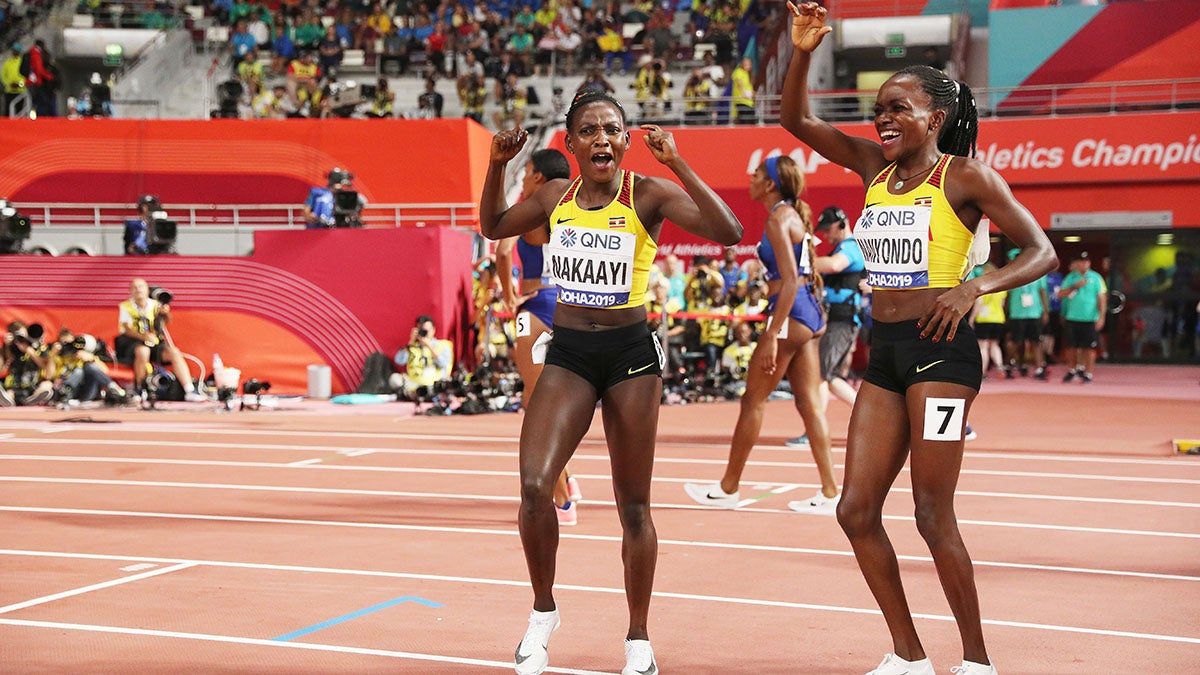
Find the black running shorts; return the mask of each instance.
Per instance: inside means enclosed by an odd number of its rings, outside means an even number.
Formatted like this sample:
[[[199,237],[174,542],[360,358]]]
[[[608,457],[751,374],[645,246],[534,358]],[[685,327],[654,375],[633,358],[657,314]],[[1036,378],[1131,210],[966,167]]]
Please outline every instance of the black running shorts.
[[[562,367],[584,378],[594,387],[598,396],[602,396],[608,388],[624,380],[647,375],[662,376],[666,356],[656,338],[644,321],[629,326],[603,331],[581,331],[555,326],[544,364]]]
[[[921,339],[916,319],[897,323],[873,322],[871,334],[871,349],[868,368],[863,380],[903,395],[912,384],[929,381],[961,384],[979,391],[982,379],[982,363],[976,335],[965,320],[960,322],[953,340],[933,342],[932,337]]]

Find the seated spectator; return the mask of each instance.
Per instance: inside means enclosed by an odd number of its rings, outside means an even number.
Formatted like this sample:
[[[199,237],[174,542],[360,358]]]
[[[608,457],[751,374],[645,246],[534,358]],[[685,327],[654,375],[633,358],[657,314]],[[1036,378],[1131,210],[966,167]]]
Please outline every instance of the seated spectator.
[[[606,74],[612,74],[613,70],[612,63],[615,58],[621,58],[622,62],[620,73],[624,74],[632,69],[632,52],[626,49],[624,39],[615,24],[610,19],[604,26],[597,39],[597,45],[604,58]]]
[[[271,45],[272,32],[271,28],[269,11],[264,7],[259,7],[260,11],[252,12],[247,19],[247,32],[254,38],[257,48],[261,50],[269,50]],[[257,2],[253,3],[257,6]]]
[[[335,25],[335,31],[341,43],[343,48],[349,48],[357,42],[357,37],[359,30],[359,23],[352,9],[347,6],[342,6],[338,19]]]
[[[286,119],[295,109],[291,107],[286,90],[286,86],[282,83],[277,83],[271,89],[265,90],[254,99],[252,106],[255,117],[259,119]]]
[[[74,111],[78,116],[91,117],[111,117],[113,113],[111,102],[111,89],[98,72],[93,72],[89,81],[89,85],[84,89],[76,103]]]
[[[335,72],[340,68],[344,54],[343,45],[337,34],[335,26],[331,25],[325,29],[325,33],[318,45],[318,51],[319,57],[318,61],[321,71],[328,73]]]
[[[53,391],[51,363],[41,343],[42,330],[40,325],[27,325],[20,321],[13,321],[8,324],[3,347],[3,353],[0,357],[0,370],[6,373],[0,392],[0,407],[19,405],[24,406],[49,404],[53,397]]]
[[[398,17],[392,25],[390,31],[383,37],[383,55],[394,58],[398,65],[398,74],[402,75],[406,73],[409,63],[408,53],[412,35],[412,30],[407,27],[407,17]]]
[[[391,29],[391,20],[383,9],[382,3],[374,2],[371,8],[371,12],[359,27],[359,31],[355,45],[359,49],[374,53],[374,41],[383,38]]]
[[[296,49],[291,37],[291,28],[285,25],[276,25],[274,31],[274,38],[271,43],[272,69],[277,75],[283,75],[286,71],[288,66],[296,56]]]
[[[310,10],[305,10],[302,20],[297,24],[293,34],[293,40],[298,50],[317,50],[320,40],[325,36],[326,31],[319,15]]]
[[[394,111],[395,94],[390,88],[387,78],[382,77],[378,78],[375,90],[375,94],[371,102],[371,109],[365,112],[366,116],[373,118],[388,118],[393,117]]]
[[[394,358],[394,362],[400,371],[393,380],[393,388],[410,396],[419,396],[418,389],[423,388],[427,390],[438,382],[448,380],[451,376],[453,364],[453,343],[449,340],[436,337],[436,326],[431,316],[421,315],[417,319],[406,344],[400,347]]]
[[[506,46],[506,51],[510,52],[520,61],[525,72],[530,72],[533,65],[533,57],[535,49],[535,42],[532,34],[528,32],[523,24],[517,24],[515,31],[509,40]]]
[[[50,366],[55,374],[57,397],[61,400],[83,402],[93,401],[102,396],[123,401],[126,395],[125,390],[115,383],[109,373],[108,367],[96,353],[104,347],[89,335],[78,336],[66,326],[59,330],[58,340],[47,348],[47,355],[53,362]]]
[[[257,43],[254,37],[248,32],[245,20],[238,20],[231,31],[229,43],[230,47],[231,59],[235,69],[249,52],[257,48]]]
[[[292,104],[300,113],[306,116],[312,116],[318,110],[322,94],[321,81],[321,71],[315,60],[315,54],[311,51],[305,51],[289,65],[287,73],[287,91]]]
[[[418,96],[418,106],[419,116],[425,118],[441,118],[444,101],[444,97],[440,93],[436,91],[436,78],[430,77],[425,80],[425,91]]]
[[[448,74],[446,59],[446,51],[449,46],[449,36],[445,22],[439,22],[434,27],[434,32],[427,38],[425,46],[429,61],[435,74]]]
[[[258,59],[257,49],[251,49],[237,66],[237,75],[246,90],[247,100],[252,102],[261,92],[264,81],[263,65]]]
[[[170,320],[170,305],[150,297],[149,285],[144,279],[134,278],[130,285],[130,298],[119,304],[119,333],[114,342],[117,362],[133,366],[135,391],[144,399],[153,392],[146,392],[145,382],[152,369],[152,364],[159,364],[172,370],[181,386],[188,401],[201,401],[206,400],[197,390],[191,376],[189,367],[180,350],[167,338],[166,325]]]

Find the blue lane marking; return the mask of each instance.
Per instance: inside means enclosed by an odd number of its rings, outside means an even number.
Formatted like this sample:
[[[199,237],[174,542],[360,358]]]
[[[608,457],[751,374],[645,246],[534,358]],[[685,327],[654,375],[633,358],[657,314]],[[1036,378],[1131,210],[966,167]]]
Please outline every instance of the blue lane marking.
[[[271,639],[275,641],[288,641],[319,630],[333,626],[388,607],[407,602],[412,602],[434,608],[442,607],[442,604],[415,596],[404,596],[369,607],[279,636]]]

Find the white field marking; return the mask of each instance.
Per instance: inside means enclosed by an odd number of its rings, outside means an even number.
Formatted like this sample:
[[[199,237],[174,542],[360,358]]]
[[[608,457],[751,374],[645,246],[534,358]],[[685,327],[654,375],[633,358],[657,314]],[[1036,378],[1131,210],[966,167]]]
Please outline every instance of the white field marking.
[[[528,581],[367,570],[205,560],[170,559],[38,551],[0,550],[0,555],[118,560],[137,560],[233,568],[409,579],[427,581],[528,588]],[[656,591],[651,594],[659,598],[755,606],[772,607],[867,615],[882,615],[878,609],[724,596]],[[996,625],[1045,631],[1078,633],[1182,643],[1200,644],[1200,637],[1178,636],[1048,624],[989,619],[983,619],[984,625]],[[624,595],[626,591],[622,588],[565,584],[556,584],[557,590]],[[914,614],[914,618],[946,622],[956,621],[953,616],[932,614]],[[13,621],[0,619],[0,623]]]
[[[95,463],[113,463],[251,468],[310,468],[322,470],[379,473],[482,476],[511,478],[519,476],[519,472],[499,470],[423,468],[415,467],[389,467],[336,464],[324,464],[324,458],[313,458],[287,463],[217,460],[196,460],[156,458],[75,456],[0,454],[0,460]],[[1188,502],[1052,495],[1033,493],[1008,493],[960,490],[955,495],[995,498],[1005,498],[1164,507],[1200,508],[1200,502]],[[755,490],[779,494],[798,488],[820,488],[819,484],[775,484],[755,485]],[[654,477],[652,482],[678,484],[694,482],[698,479]],[[608,474],[591,474],[575,473],[577,477],[586,480],[612,481],[612,476]],[[911,493],[911,488],[893,487],[891,491]],[[743,500],[739,507],[758,501],[762,498]]]
[[[137,572],[150,569],[157,567],[157,564],[151,563],[141,563],[139,564],[134,564],[123,567],[120,567],[121,571],[132,572]]]
[[[22,602],[0,607],[1,614],[87,593],[181,570],[196,566],[194,562],[182,562],[169,567],[163,568],[132,575],[113,580],[37,598]]]
[[[300,451],[347,454],[351,452],[368,451],[380,454],[517,458],[517,451],[473,451],[438,449],[411,449],[376,447],[368,448],[345,446],[305,446],[281,444],[208,443],[154,440],[155,447],[172,447],[227,450],[236,449],[296,452]],[[1200,479],[1118,476],[1095,474],[1079,474],[971,469],[963,468],[959,475],[980,475],[1129,482],[1161,484],[1200,485]],[[22,439],[22,443],[34,443],[79,446],[128,446],[128,439],[97,440],[92,439]],[[657,464],[717,465],[725,466],[727,459],[708,459],[655,457]],[[810,468],[816,465],[810,460],[788,462],[766,461],[749,461],[746,466],[785,468]],[[608,454],[593,454],[577,453],[572,456],[572,460],[610,461]],[[836,463],[835,468],[844,469],[844,465]],[[909,471],[907,464],[903,470]]]
[[[237,644],[276,648],[388,657],[400,659],[497,668],[510,670],[514,667],[512,663],[443,655],[396,651],[290,641],[283,641],[197,633],[56,622],[6,619],[0,619],[0,624],[27,627],[104,633]],[[606,675],[602,672],[555,667],[549,667],[546,672],[561,673],[572,675]]]
[[[131,487],[159,487],[189,489],[238,490],[253,492],[275,492],[311,494],[336,494],[360,496],[379,496],[433,499],[520,502],[520,497],[516,495],[490,495],[335,488],[217,483],[195,483],[172,481],[135,481],[129,480],[15,476],[0,476],[0,482],[52,484],[96,485]],[[1200,539],[1200,533],[1136,530],[1012,522],[971,520],[959,518],[957,523],[973,525],[1053,530],[1075,532]],[[672,503],[652,503],[653,508],[666,509],[711,509],[712,507]],[[789,509],[760,509],[742,508],[743,512],[790,513]],[[884,515],[883,520],[916,521],[913,516]],[[589,504],[616,507],[615,501],[588,500]]]
[[[25,513],[38,513],[189,520],[287,525],[305,525],[436,533],[499,536],[511,537],[519,535],[515,529],[472,528],[322,520],[198,514],[189,514],[82,509],[0,506],[0,512]],[[973,560],[976,567],[994,567],[1166,580],[1200,582],[1200,576],[1193,576],[1118,570]],[[796,554],[852,557],[854,553],[844,550],[820,549],[796,547],[687,540],[659,539],[659,545]],[[560,533],[560,538],[599,542],[621,542],[621,537],[614,536]],[[897,555],[898,560],[932,563],[930,556]]]
[[[461,435],[352,432],[307,430],[303,431],[287,431],[252,428],[230,428],[226,425],[204,425],[170,422],[166,423],[123,423],[107,428],[87,427],[90,432],[103,431],[125,434],[130,430],[141,429],[161,432],[167,435],[175,434],[186,435],[202,430],[209,435],[233,435],[279,437],[334,438],[358,438],[380,440],[419,440],[496,443],[501,442],[518,445],[519,436],[469,436]],[[1120,464],[1135,465],[1197,467],[1197,462],[1165,456],[1151,459],[1077,455],[1059,455],[1034,453],[972,452],[964,452],[965,459],[1012,459],[1056,462]],[[658,441],[656,447],[728,449],[728,439],[723,439],[712,443],[696,442]],[[0,424],[0,428],[35,429],[45,428],[44,423],[14,421]],[[778,450],[797,451],[784,445],[762,445],[755,448]],[[605,439],[583,439],[580,445],[606,445]],[[831,449],[838,453],[845,453],[845,446],[836,446]]]

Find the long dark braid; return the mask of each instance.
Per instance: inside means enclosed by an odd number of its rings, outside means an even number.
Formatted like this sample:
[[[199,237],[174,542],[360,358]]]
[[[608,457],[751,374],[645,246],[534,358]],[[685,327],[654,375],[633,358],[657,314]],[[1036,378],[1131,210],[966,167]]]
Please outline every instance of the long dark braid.
[[[609,103],[619,111],[624,125],[627,121],[625,111],[619,102],[612,96],[606,92],[593,89],[585,89],[576,94],[566,114],[565,122],[568,133],[572,129],[576,117],[581,109],[589,104],[599,102]]]
[[[938,147],[942,152],[959,156],[974,157],[978,132],[978,116],[975,99],[972,92],[966,83],[951,79],[944,72],[925,65],[913,65],[898,71],[897,75],[906,75],[914,77],[929,96],[935,109],[945,110],[947,117],[946,122],[939,132]]]
[[[776,162],[776,169],[778,173],[778,179],[777,187],[784,200],[791,204],[800,216],[806,233],[811,236],[814,232],[812,210],[809,204],[800,199],[799,195],[804,190],[806,182],[804,174],[794,160],[789,156],[779,156]],[[824,289],[823,278],[815,270],[816,253],[813,238],[809,236],[806,240],[810,263],[814,268],[812,274],[812,282],[814,286],[814,293],[819,299],[824,297]]]

